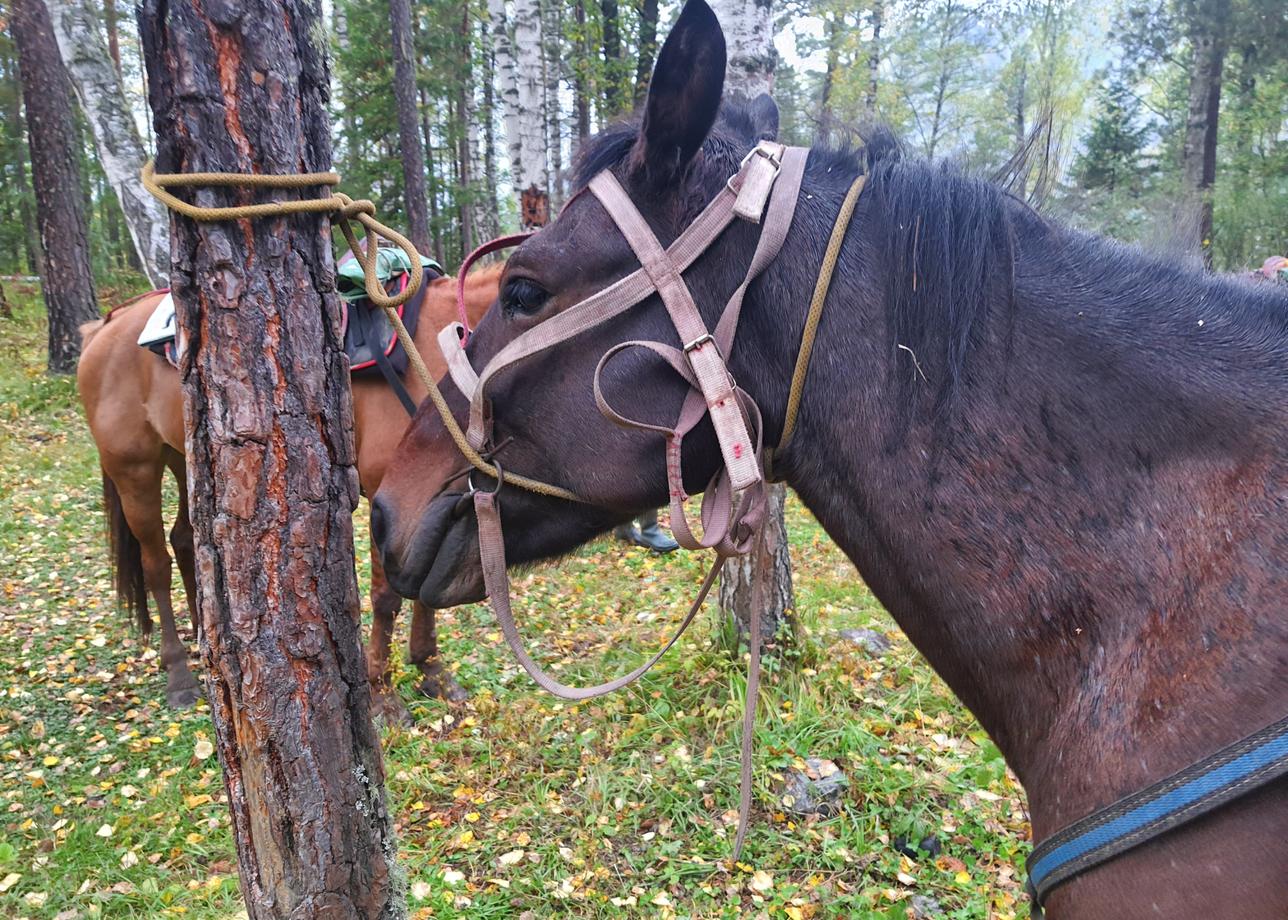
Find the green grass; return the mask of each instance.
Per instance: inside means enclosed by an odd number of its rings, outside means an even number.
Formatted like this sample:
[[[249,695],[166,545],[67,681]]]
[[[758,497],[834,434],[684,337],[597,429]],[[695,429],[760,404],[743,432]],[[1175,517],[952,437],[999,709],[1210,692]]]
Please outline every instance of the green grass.
[[[756,738],[756,806],[743,864],[729,866],[736,806],[743,663],[724,650],[714,615],[707,613],[661,666],[637,685],[606,699],[573,706],[543,693],[516,667],[487,608],[475,605],[440,614],[442,648],[472,700],[457,708],[415,696],[415,674],[400,664],[395,681],[416,718],[414,727],[384,734],[387,775],[414,917],[529,917],[909,917],[912,895],[933,896],[947,919],[1027,917],[1018,879],[1028,829],[1022,799],[997,750],[910,646],[810,516],[792,503],[789,518],[803,646],[793,667],[771,667],[762,694]],[[0,812],[0,916],[19,918],[150,917],[235,918],[242,910],[218,764],[204,753],[212,732],[204,704],[184,714],[166,710],[159,662],[114,608],[103,541],[97,461],[70,381],[43,374],[44,334],[35,290],[11,291],[18,318],[0,321]],[[518,618],[540,660],[565,681],[591,681],[630,667],[669,634],[700,579],[706,559],[680,553],[663,559],[601,540],[560,565],[515,577]],[[778,800],[783,773],[810,755],[833,759],[850,780],[841,815],[826,820],[791,821]],[[876,659],[836,639],[840,628],[875,628],[893,639],[893,650]],[[930,834],[942,842],[942,855],[911,861],[890,846],[896,835],[919,840]]]

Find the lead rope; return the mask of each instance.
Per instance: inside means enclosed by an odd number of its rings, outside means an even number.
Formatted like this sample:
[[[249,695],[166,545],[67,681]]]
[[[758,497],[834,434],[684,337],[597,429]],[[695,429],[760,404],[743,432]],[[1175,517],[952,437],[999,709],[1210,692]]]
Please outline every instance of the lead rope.
[[[498,464],[490,463],[469,443],[424,363],[396,308],[416,295],[424,279],[419,253],[408,239],[374,218],[375,204],[336,193],[326,198],[207,208],[186,203],[164,189],[171,187],[242,187],[288,190],[338,185],[340,178],[335,172],[292,175],[220,173],[156,174],[150,160],[140,173],[144,188],[174,211],[196,221],[209,222],[309,213],[333,213],[351,250],[363,268],[366,291],[372,302],[384,309],[411,364],[438,411],[455,444],[472,466],[497,480],[494,492],[474,492],[474,505],[479,526],[480,556],[486,587],[507,643],[522,667],[542,689],[569,700],[586,700],[620,689],[646,673],[677,642],[695,618],[729,556],[719,553],[675,634],[644,664],[616,679],[591,687],[575,687],[553,680],[527,653],[513,616],[496,493],[508,482],[536,493],[577,502],[584,501],[567,489],[503,471]],[[749,657],[740,749],[739,817],[732,859],[739,860],[749,828],[753,794],[754,729],[761,677],[763,580],[753,578]],[[836,221],[815,289],[795,370],[783,436],[776,450],[763,452],[766,463],[785,447],[793,432],[815,336],[843,239],[865,179],[862,175],[852,184]],[[377,270],[377,246],[370,245],[372,235],[392,241],[407,253],[413,270],[406,289],[390,297],[380,285]],[[755,520],[752,552],[764,552],[765,532],[762,520]],[[360,247],[350,222],[355,219],[363,226],[368,242],[367,251]],[[523,236],[505,240],[516,245]]]
[[[385,312],[418,377],[438,411],[454,443],[471,465],[486,475],[499,479],[499,470],[470,445],[396,310],[418,292],[424,279],[420,255],[409,239],[376,219],[374,202],[354,199],[338,192],[324,198],[221,207],[206,207],[189,204],[165,190],[172,187],[239,187],[278,190],[296,190],[337,185],[341,179],[335,172],[283,175],[208,172],[180,174],[156,174],[151,160],[141,169],[143,188],[172,210],[198,222],[215,222],[310,213],[333,214],[349,246],[363,268],[366,296]],[[379,283],[377,246],[371,245],[371,236],[382,237],[402,248],[411,262],[411,277],[406,288],[390,297]],[[506,474],[506,482],[536,493],[581,503],[582,499],[569,490],[520,475]],[[360,246],[350,220],[356,220],[363,226],[368,246]]]

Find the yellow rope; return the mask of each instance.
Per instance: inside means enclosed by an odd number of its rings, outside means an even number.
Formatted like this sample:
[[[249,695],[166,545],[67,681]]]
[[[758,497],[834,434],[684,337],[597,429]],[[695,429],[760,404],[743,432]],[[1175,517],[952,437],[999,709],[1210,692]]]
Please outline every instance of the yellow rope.
[[[859,175],[851,185],[833,227],[813,293],[791,383],[783,431],[777,446],[766,453],[766,474],[771,475],[772,459],[785,451],[794,434],[813,348],[823,309],[848,227],[860,194],[865,184],[866,175]]]
[[[221,173],[156,174],[151,160],[142,168],[141,177],[145,189],[174,212],[199,222],[214,222],[308,213],[332,213],[355,257],[363,267],[366,293],[369,299],[386,313],[420,381],[426,389],[458,449],[473,466],[485,474],[536,493],[572,501],[582,500],[570,490],[511,473],[501,473],[470,445],[418,351],[396,308],[415,296],[424,280],[420,254],[408,239],[374,218],[375,204],[368,200],[355,200],[337,191],[324,198],[223,207],[206,207],[189,204],[165,190],[172,187],[234,187],[288,190],[338,185],[340,178],[335,172],[288,175]],[[412,272],[406,289],[390,297],[381,286],[377,270],[378,245],[373,245],[372,235],[390,240],[408,255]],[[360,247],[350,221],[357,220],[364,228],[366,247]]]

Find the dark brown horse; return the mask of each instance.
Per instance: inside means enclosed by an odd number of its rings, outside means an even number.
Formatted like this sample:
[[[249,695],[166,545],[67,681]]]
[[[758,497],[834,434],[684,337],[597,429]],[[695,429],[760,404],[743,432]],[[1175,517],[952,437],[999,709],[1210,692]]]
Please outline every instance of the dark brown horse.
[[[155,292],[114,310],[107,319],[84,327],[84,349],[78,370],[78,384],[88,423],[99,450],[118,593],[123,604],[133,612],[144,634],[152,629],[147,603],[152,596],[162,628],[161,659],[167,673],[167,702],[174,707],[190,706],[199,694],[187,662],[187,649],[177,632],[171,595],[171,564],[162,517],[162,479],[168,467],[178,483],[179,510],[169,538],[183,579],[190,611],[196,611],[192,531],[187,514],[182,396],[178,373],[163,358],[136,344],[143,326],[163,295]],[[352,381],[359,480],[364,494],[374,494],[409,420],[393,390],[380,378],[360,377]],[[367,650],[368,670],[379,713],[390,719],[406,720],[405,710],[390,684],[390,643],[400,598],[386,583],[378,554],[373,552],[371,596],[373,611],[372,637]],[[434,610],[414,603],[409,659],[422,672],[421,692],[456,701],[465,695],[439,658]],[[456,317],[454,278],[439,278],[429,284],[416,337],[417,346],[431,373],[440,376],[447,370],[435,341],[438,329]],[[494,268],[471,273],[466,284],[466,309],[473,322],[495,300],[500,271]],[[411,373],[405,381],[412,399],[421,400],[426,392]]]
[[[1279,291],[1205,274],[1054,225],[992,186],[901,155],[889,139],[878,135],[863,154],[812,150],[796,215],[781,255],[750,290],[729,365],[764,413],[767,445],[778,442],[811,290],[844,193],[866,162],[868,182],[847,233],[807,379],[796,437],[775,464],[913,641],[993,736],[1026,789],[1038,840],[1286,715],[1288,706],[1288,299]],[[567,503],[507,486],[499,500],[511,565],[557,556],[666,498],[662,438],[616,427],[596,412],[591,379],[601,355],[624,340],[678,341],[657,296],[502,374],[489,387],[494,437],[504,469],[570,488],[590,504]],[[689,0],[659,59],[641,121],[607,130],[581,151],[578,182],[610,168],[666,246],[721,189],[757,139],[774,133],[771,106],[725,107],[718,117],[725,60],[720,30],[702,0]],[[1062,885],[1046,901],[1052,919],[1288,917],[1288,782],[1283,778]],[[421,409],[373,503],[373,527],[392,586],[434,607],[477,601],[484,595],[474,515],[460,500],[462,459],[434,410]],[[515,337],[637,269],[636,259],[596,197],[579,194],[553,224],[514,252],[503,279],[499,305],[486,315],[467,349],[476,370]],[[604,372],[608,401],[627,414],[669,426],[688,388],[661,360],[626,355]],[[747,267],[758,228],[736,222],[685,275],[709,326]],[[709,426],[685,441],[685,489],[698,492],[721,461]],[[466,405],[458,393],[450,401],[463,424]]]

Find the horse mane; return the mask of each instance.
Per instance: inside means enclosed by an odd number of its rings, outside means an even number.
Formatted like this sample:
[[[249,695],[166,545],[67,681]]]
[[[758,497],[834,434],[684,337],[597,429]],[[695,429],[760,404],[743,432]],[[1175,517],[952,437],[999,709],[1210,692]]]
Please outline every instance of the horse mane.
[[[889,129],[881,126],[859,132],[861,143],[812,145],[804,183],[827,205],[818,211],[829,223],[848,186],[859,173],[867,172],[860,233],[873,242],[885,303],[891,375],[906,398],[933,391],[937,413],[952,411],[968,376],[970,358],[988,333],[998,336],[1009,359],[1018,304],[1017,284],[1023,284],[1026,304],[1066,302],[1072,291],[1088,295],[1130,341],[1146,338],[1145,326],[1171,326],[1177,331],[1193,329],[1202,308],[1212,312],[1215,303],[1241,339],[1272,349],[1281,362],[1288,362],[1288,296],[1267,286],[1210,274],[1141,248],[1052,223],[1016,196],[985,179],[968,175],[954,164],[911,157]],[[755,124],[745,105],[727,100],[685,183],[693,194],[679,205],[691,218],[711,194],[737,167],[744,152],[755,140]],[[641,123],[636,115],[611,126],[585,143],[574,164],[574,188],[582,187],[601,170],[618,166],[632,153]],[[1157,310],[1160,292],[1166,292],[1164,313]]]

